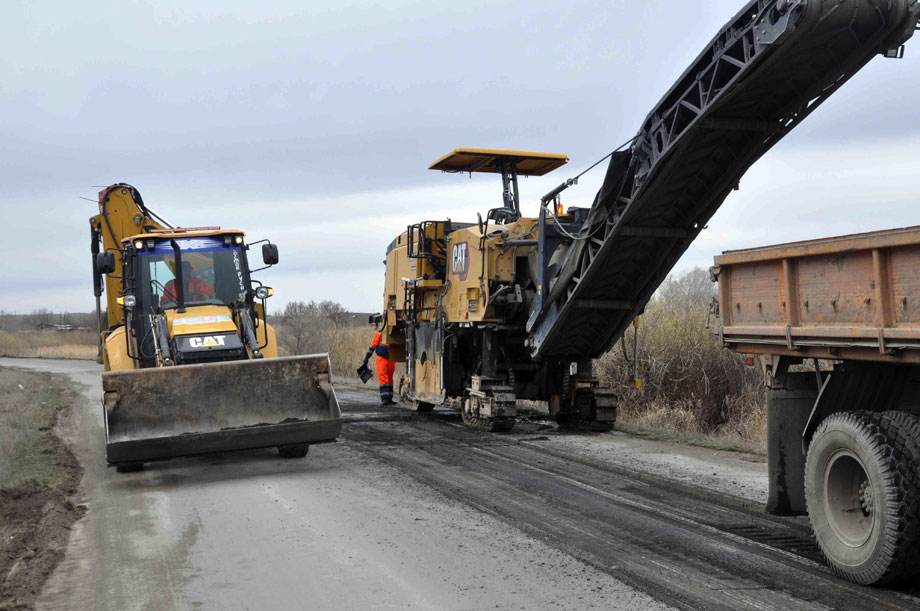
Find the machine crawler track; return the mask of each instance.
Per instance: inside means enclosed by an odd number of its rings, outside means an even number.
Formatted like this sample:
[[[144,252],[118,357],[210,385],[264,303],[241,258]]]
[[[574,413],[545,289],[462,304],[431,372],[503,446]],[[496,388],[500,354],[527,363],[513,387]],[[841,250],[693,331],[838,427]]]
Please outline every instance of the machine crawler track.
[[[511,417],[500,417],[496,418],[486,417],[477,417],[463,411],[462,416],[463,422],[467,427],[488,432],[511,432],[515,425],[516,419]]]

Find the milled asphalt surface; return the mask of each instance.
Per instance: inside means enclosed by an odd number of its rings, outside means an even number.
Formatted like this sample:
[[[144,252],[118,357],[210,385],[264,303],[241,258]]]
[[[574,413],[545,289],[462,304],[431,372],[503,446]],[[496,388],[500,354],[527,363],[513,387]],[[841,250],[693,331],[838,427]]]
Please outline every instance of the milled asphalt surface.
[[[0,358],[0,365],[45,370],[70,376],[78,385],[83,400],[59,428],[85,468],[82,494],[89,511],[73,530],[64,561],[49,579],[36,605],[38,609],[398,609],[664,609],[669,608],[608,574],[550,546],[503,521],[426,486],[404,472],[344,442],[313,447],[305,460],[282,460],[271,449],[157,463],[136,474],[120,474],[105,466],[99,366],[91,362]],[[374,407],[372,395],[343,391],[342,403]]]

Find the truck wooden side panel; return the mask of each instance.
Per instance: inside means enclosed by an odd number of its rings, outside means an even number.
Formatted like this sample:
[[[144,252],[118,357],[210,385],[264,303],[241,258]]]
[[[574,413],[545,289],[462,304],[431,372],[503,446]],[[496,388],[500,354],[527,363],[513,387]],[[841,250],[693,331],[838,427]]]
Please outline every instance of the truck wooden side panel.
[[[728,252],[716,257],[712,273],[719,283],[718,315],[716,329],[725,345],[735,351],[750,354],[776,354],[807,358],[920,363],[920,226]]]

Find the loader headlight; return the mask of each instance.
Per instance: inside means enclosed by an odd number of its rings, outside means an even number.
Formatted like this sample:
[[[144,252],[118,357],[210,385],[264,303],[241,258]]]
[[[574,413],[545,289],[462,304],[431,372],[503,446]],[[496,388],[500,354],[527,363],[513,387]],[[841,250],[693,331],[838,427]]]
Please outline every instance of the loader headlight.
[[[234,239],[235,243],[238,244],[238,245],[243,243],[243,236],[237,235]]]
[[[273,295],[273,289],[269,287],[260,287],[256,289],[255,294],[256,297],[261,300],[267,299]]]
[[[142,240],[138,240],[134,242],[134,245],[135,249],[140,250],[144,248],[144,243]]]
[[[117,298],[117,303],[124,306],[128,308],[132,308],[136,306],[136,295],[126,295]]]

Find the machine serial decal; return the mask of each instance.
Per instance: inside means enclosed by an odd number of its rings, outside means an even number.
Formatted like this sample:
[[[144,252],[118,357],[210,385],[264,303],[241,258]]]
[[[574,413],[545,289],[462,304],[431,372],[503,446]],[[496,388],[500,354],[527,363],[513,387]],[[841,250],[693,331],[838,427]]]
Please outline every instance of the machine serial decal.
[[[464,243],[454,244],[452,251],[452,272],[457,275],[461,281],[465,281],[468,275],[469,261],[469,248],[468,243],[464,242]]]

